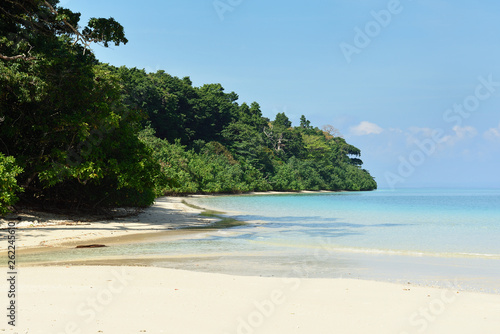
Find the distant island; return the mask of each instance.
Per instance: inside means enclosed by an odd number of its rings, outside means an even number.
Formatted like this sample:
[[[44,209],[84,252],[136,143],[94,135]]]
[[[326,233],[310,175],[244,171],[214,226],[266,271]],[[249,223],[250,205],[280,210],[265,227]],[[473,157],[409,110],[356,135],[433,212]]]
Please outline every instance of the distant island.
[[[195,88],[188,77],[178,78],[161,71],[150,73],[136,68],[116,67],[99,62],[89,48],[90,43],[113,44],[127,43],[122,26],[113,19],[91,19],[86,27],[78,30],[80,14],[56,5],[58,1],[29,2],[22,6],[17,2],[5,2],[0,18],[0,215],[20,200],[28,205],[85,208],[125,206],[149,206],[157,196],[198,193],[239,193],[253,191],[346,190],[355,191],[376,189],[377,185],[373,177],[362,167],[361,151],[344,140],[333,126],[315,127],[302,115],[299,126],[293,126],[286,113],[278,113],[273,121],[264,117],[258,103],[238,103],[238,94],[226,93],[220,84],[209,84]]]

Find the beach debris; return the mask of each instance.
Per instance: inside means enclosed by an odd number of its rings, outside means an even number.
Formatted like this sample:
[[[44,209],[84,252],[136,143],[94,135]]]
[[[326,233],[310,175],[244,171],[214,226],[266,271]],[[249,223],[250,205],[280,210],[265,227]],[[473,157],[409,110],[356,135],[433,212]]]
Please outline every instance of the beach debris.
[[[108,246],[101,244],[92,244],[88,245],[79,245],[74,248],[93,248],[108,247]]]

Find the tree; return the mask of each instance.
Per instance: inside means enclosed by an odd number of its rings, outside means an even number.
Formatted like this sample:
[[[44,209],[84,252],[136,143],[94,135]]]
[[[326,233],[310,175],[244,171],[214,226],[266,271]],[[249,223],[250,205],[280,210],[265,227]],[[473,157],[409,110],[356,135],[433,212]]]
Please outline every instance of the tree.
[[[238,104],[238,95],[233,92],[228,93],[217,83],[194,87],[189,77],[178,78],[161,71],[150,73],[136,68],[116,67],[99,63],[89,48],[92,42],[104,45],[127,43],[123,27],[113,19],[90,19],[86,27],[79,28],[80,15],[58,5],[58,0],[4,0],[0,5],[0,147],[0,211],[12,204],[19,195],[25,203],[91,208],[122,205],[146,206],[153,202],[155,196],[167,193],[218,192],[235,192],[276,189],[286,190],[321,189],[363,190],[376,188],[376,183],[366,170],[361,169],[360,149],[346,143],[334,127],[314,128],[303,114],[299,126],[294,128],[285,113],[278,113],[272,122],[263,116],[258,102]]]
[[[193,104],[194,117],[188,122],[188,126],[195,129],[195,135],[193,139],[201,139],[207,141],[217,141],[222,139],[219,134],[233,120],[238,116],[238,107],[236,103],[238,96],[235,92],[228,93],[224,93],[224,88],[219,84],[207,84],[197,89],[200,97]]]
[[[126,42],[121,25],[111,19],[93,19],[81,33],[77,29],[80,15],[58,6],[58,1],[5,0],[0,7],[0,34],[1,38],[0,59],[0,118],[4,120],[0,132],[3,143],[0,152],[13,156],[24,171],[17,178],[24,191],[23,200],[34,204],[59,203],[68,206],[148,205],[154,200],[152,180],[156,167],[146,147],[136,138],[142,116],[139,110],[130,108],[123,103],[117,77],[98,64],[92,52],[86,52],[89,42],[115,43]]]
[[[37,58],[35,54],[43,50],[46,42],[59,36],[67,36],[73,39],[73,45],[78,44],[83,46],[83,54],[88,49],[91,43],[102,43],[106,48],[111,41],[116,45],[129,42],[125,37],[123,27],[112,18],[107,19],[101,18],[91,18],[81,32],[77,29],[80,18],[80,13],[74,13],[68,9],[58,6],[59,0],[4,0],[0,6],[0,37],[0,59],[7,61],[22,60],[31,61]]]
[[[306,119],[306,118],[303,114],[300,119],[300,128],[306,129],[310,129],[311,128],[310,123],[310,121]]]
[[[272,124],[274,126],[286,128],[290,128],[292,124],[292,123],[289,119],[285,114],[284,112],[277,114],[275,119]]]
[[[328,124],[323,126],[322,127],[323,132],[328,140],[331,139],[339,137],[339,138],[343,138],[343,137],[339,130],[334,127],[334,126]]]

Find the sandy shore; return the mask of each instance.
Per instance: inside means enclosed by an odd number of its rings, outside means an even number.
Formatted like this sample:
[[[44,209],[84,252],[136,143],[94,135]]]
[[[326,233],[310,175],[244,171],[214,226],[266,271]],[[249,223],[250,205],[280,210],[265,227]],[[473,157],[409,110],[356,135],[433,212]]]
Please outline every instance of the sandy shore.
[[[217,333],[221,334],[282,333],[390,333],[402,334],[423,333],[500,333],[500,295],[459,291],[451,281],[448,289],[442,289],[350,279],[327,279],[246,277],[149,267],[119,266],[74,266],[20,267],[16,277],[15,328],[8,325],[7,308],[12,299],[7,296],[10,288],[6,266],[4,279],[0,280],[0,301],[4,308],[4,315],[0,323],[0,333],[176,333]],[[151,233],[172,235],[190,233],[177,228],[188,226],[206,226],[211,220],[197,216],[200,211],[184,205],[180,198],[160,198],[155,205],[138,216],[114,220],[89,223],[52,217],[22,217],[18,232],[17,249],[31,249],[36,252],[57,247],[67,247],[94,242],[131,242],[151,238]],[[7,247],[6,233],[2,233],[0,243],[3,250]]]
[[[0,324],[0,332],[13,333],[173,333],[178,334],[207,333],[273,333],[396,333],[498,333],[500,329],[500,296],[456,291],[452,289],[437,289],[368,281],[339,279],[290,279],[232,276],[147,267],[45,267],[21,268],[18,275],[17,326],[15,330],[8,325],[5,316]],[[6,294],[2,293],[2,305],[7,305]],[[2,280],[1,291],[7,291],[7,284]]]
[[[157,199],[154,205],[138,215],[125,218],[119,218],[107,221],[96,221],[90,222],[77,220],[61,215],[35,213],[31,214],[20,214],[12,215],[11,218],[21,217],[21,220],[9,220],[17,222],[17,247],[21,249],[39,248],[51,248],[55,247],[83,245],[99,240],[99,242],[131,242],[135,239],[141,239],[140,235],[176,230],[185,227],[206,226],[214,221],[214,219],[200,217],[201,210],[185,205],[182,198],[172,197],[163,197]],[[5,251],[7,246],[5,239],[6,235],[1,234],[0,239],[0,252]],[[0,219],[0,228],[7,228],[7,219]]]

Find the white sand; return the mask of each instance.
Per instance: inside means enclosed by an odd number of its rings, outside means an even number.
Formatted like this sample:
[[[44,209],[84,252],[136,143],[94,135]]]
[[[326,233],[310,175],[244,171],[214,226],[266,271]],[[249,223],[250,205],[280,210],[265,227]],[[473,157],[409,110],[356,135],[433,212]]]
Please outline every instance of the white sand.
[[[244,277],[147,267],[36,267],[19,269],[17,309],[17,333],[188,333],[267,333],[271,334],[318,333],[491,333],[500,333],[500,296],[404,285],[345,279],[293,279]],[[6,284],[3,279],[0,287],[3,305],[7,305]],[[3,315],[0,325],[8,333],[15,333]]]
[[[169,197],[163,197],[157,199],[154,205],[147,209],[142,213],[136,216],[108,221],[84,222],[70,219],[60,216],[43,214],[38,216],[28,215],[22,215],[22,220],[18,222],[17,239],[17,247],[24,249],[36,247],[56,247],[67,244],[75,245],[82,244],[88,244],[98,239],[133,235],[178,229],[183,227],[204,226],[211,223],[215,220],[197,216],[201,211],[182,204],[183,198]],[[4,233],[0,237],[0,252],[6,250],[7,246]],[[0,219],[0,228],[7,228],[7,220]],[[19,215],[11,215],[15,218]]]

